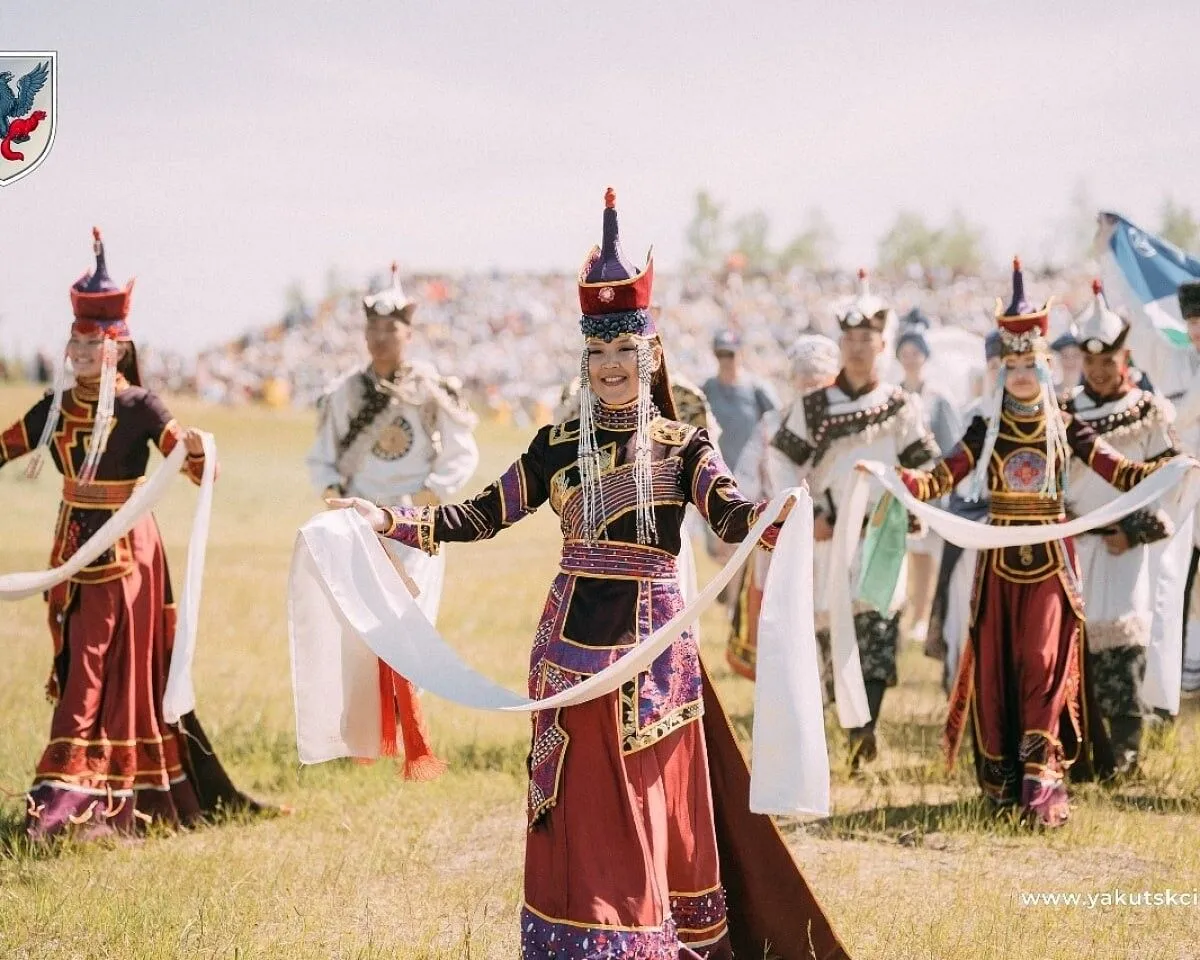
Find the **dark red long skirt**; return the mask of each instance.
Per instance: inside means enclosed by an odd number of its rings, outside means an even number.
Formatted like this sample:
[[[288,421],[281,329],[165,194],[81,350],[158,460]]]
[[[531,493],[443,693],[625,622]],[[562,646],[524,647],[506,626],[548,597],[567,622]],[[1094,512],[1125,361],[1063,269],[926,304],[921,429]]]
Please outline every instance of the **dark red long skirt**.
[[[49,741],[38,764],[28,800],[26,827],[32,837],[47,837],[67,830],[84,837],[136,831],[156,822],[171,826],[188,825],[217,808],[256,810],[259,806],[234,789],[193,714],[186,715],[177,726],[164,722],[162,703],[170,661],[175,615],[165,553],[155,521],[148,515],[136,524],[129,537],[135,565],[127,575],[99,583],[64,583],[49,596],[50,627],[57,644],[50,689],[57,694]]]
[[[524,960],[578,960],[613,957],[667,960],[765,955],[791,960],[833,960],[848,957],[769,817],[749,812],[749,774],[721,705],[704,676],[705,714],[703,723],[689,723],[644,750],[621,755],[616,694],[560,711],[559,722],[569,737],[556,804],[528,834],[525,867],[525,906],[520,917]]]

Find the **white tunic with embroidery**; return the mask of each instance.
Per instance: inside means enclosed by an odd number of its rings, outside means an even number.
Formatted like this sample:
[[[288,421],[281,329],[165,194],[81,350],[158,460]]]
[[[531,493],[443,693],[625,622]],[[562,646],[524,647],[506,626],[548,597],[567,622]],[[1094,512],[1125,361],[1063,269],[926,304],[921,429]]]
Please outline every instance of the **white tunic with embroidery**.
[[[1143,510],[1122,520],[1119,527],[1125,531],[1133,546],[1117,556],[1108,552],[1100,532],[1080,536],[1074,541],[1081,570],[1089,648],[1094,651],[1129,645],[1148,645],[1155,606],[1154,544],[1162,542],[1175,531],[1164,513]],[[1136,387],[1117,399],[1099,402],[1080,385],[1066,395],[1065,409],[1090,426],[1126,459],[1142,462],[1173,454],[1177,446],[1171,424],[1175,414],[1169,402]],[[1117,490],[1077,459],[1072,465],[1065,499],[1071,515],[1080,516],[1100,508],[1119,495]]]
[[[317,438],[307,458],[312,484],[319,491],[341,485],[348,496],[358,496],[386,506],[410,504],[412,496],[425,488],[445,502],[462,489],[478,467],[478,449],[473,436],[475,418],[447,381],[426,365],[411,364],[395,385],[380,385],[369,368],[355,371],[334,384],[322,399]],[[383,388],[391,393],[387,405],[362,432],[346,452],[339,457],[339,445],[366,402],[371,391]]]
[[[478,467],[479,455],[473,432],[476,419],[452,385],[426,364],[409,364],[393,384],[381,384],[369,367],[354,371],[333,384],[321,400],[317,437],[306,459],[313,486],[320,492],[340,486],[347,496],[360,497],[385,506],[411,505],[413,496],[425,489],[443,501],[451,500],[467,483]],[[419,589],[418,605],[431,622],[436,622],[445,575],[445,556],[432,557],[390,539],[383,543],[394,560],[400,563]],[[339,451],[342,441],[376,389],[387,392],[387,403],[343,453]]]
[[[925,426],[920,401],[893,384],[879,383],[860,396],[852,396],[842,376],[835,384],[802,397],[791,405],[781,425],[769,442],[762,471],[765,488],[775,491],[807,480],[816,511],[835,521],[841,510],[843,498],[848,494],[854,466],[860,460],[874,460],[890,465],[917,467],[937,457],[937,447]],[[815,595],[819,629],[825,627],[827,616],[824,577],[818,573]],[[815,543],[814,569],[833,575],[828,563],[831,540]],[[892,612],[902,607],[906,581],[902,572],[892,603]],[[873,488],[872,497],[877,501],[879,494]]]

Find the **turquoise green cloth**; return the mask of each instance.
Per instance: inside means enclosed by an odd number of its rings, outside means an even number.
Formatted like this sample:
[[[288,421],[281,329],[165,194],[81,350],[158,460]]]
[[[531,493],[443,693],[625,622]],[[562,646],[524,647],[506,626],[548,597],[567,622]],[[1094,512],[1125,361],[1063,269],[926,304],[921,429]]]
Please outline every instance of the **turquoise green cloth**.
[[[864,543],[857,595],[858,599],[881,613],[886,613],[892,602],[907,548],[908,521],[907,512],[899,501],[890,494],[885,494],[878,503],[871,517]]]

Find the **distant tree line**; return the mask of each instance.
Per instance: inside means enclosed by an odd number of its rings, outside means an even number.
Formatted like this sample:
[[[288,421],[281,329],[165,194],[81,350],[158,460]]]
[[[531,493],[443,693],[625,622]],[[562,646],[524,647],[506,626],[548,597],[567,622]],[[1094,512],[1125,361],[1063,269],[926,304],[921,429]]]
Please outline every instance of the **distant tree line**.
[[[799,231],[780,247],[771,243],[771,220],[762,208],[736,215],[706,190],[699,190],[686,231],[689,268],[706,272],[733,269],[747,273],[774,273],[799,268],[816,273],[834,268],[838,235],[824,211],[814,206],[806,212]],[[921,213],[902,209],[877,243],[875,268],[888,273],[949,279],[978,273],[988,258],[986,231],[955,209],[944,224],[932,224]],[[1081,181],[1069,198],[1067,215],[1053,226],[1040,256],[1047,266],[1077,263],[1089,257],[1099,208]],[[1200,222],[1189,208],[1168,196],[1161,206],[1157,234],[1189,252],[1200,252]]]

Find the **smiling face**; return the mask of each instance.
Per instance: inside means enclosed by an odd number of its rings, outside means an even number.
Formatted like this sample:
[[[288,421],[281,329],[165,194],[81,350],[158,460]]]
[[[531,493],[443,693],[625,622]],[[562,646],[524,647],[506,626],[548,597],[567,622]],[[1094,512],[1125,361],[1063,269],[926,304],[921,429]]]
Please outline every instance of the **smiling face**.
[[[101,374],[103,347],[106,338],[99,332],[81,332],[73,329],[67,347],[67,356],[77,379],[85,380],[99,378]],[[118,344],[118,359],[124,355],[126,348],[123,344]]]
[[[1038,399],[1042,389],[1037,376],[1035,355],[1030,353],[1006,356],[1004,363],[1006,370],[1004,390],[1021,402],[1031,402]]]
[[[1124,382],[1128,367],[1128,350],[1122,349],[1110,353],[1092,354],[1084,354],[1082,360],[1083,376],[1089,388],[1099,396],[1110,396],[1118,390]]]
[[[623,335],[609,342],[593,339],[587,340],[588,372],[591,389],[601,402],[609,406],[622,406],[636,401],[639,387],[637,358],[638,342],[633,336]],[[656,370],[661,362],[661,348],[656,342],[650,346],[653,352],[652,365]]]

